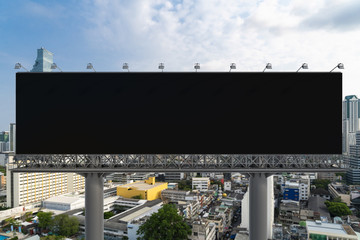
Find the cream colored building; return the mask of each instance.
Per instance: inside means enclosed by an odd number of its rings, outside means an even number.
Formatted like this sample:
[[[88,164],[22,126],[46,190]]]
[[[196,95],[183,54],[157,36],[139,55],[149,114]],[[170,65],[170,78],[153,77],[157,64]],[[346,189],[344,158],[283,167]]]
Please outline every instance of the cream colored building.
[[[328,185],[328,188],[330,193],[333,198],[337,198],[340,197],[342,202],[346,203],[348,207],[351,203],[350,198],[350,192],[347,192],[344,188],[344,186],[340,183],[332,183]]]
[[[210,185],[210,179],[207,177],[193,177],[192,180],[192,189],[195,190],[195,189],[201,191],[207,191],[209,189]]]
[[[71,192],[84,190],[85,186],[85,178],[77,174],[73,173],[13,173],[9,171],[9,167],[13,162],[13,155],[9,154],[9,163],[7,167],[6,185],[7,187],[7,207],[16,207],[34,203],[41,203],[41,201],[52,197]]]

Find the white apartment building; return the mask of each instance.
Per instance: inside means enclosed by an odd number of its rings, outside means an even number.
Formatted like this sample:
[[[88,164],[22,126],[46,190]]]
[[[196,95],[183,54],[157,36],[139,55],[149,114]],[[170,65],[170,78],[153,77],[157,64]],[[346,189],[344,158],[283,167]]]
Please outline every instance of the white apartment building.
[[[201,191],[207,191],[209,189],[210,183],[210,179],[207,177],[203,178],[199,177],[193,177],[192,180],[192,189],[195,190],[195,189]]]
[[[75,173],[14,173],[10,171],[8,165],[7,170],[6,182],[7,188],[7,207],[16,207],[34,203],[41,203],[41,201],[49,198],[71,192],[84,190],[85,186],[85,178]],[[9,164],[13,163],[13,155],[9,153]]]
[[[310,179],[302,178],[299,182],[299,199],[302,200],[308,200],[310,196]]]
[[[225,181],[224,184],[224,191],[231,191],[231,181]]]

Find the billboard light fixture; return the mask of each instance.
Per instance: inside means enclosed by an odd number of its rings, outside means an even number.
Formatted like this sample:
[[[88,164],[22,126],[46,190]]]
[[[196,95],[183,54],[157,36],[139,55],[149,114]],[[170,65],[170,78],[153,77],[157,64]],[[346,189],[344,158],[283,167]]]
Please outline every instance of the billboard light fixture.
[[[95,73],[96,72],[92,64],[93,63],[88,63],[86,68],[88,69],[92,69]]]
[[[51,65],[51,69],[59,69],[60,71],[61,72],[62,72],[61,68],[58,67],[56,63],[52,63]]]
[[[230,73],[232,69],[236,69],[236,64],[235,63],[231,63],[230,66],[230,71],[229,71]]]
[[[308,69],[308,64],[307,63],[303,63],[296,72],[297,72],[301,69]]]
[[[333,68],[330,72],[331,72],[337,68],[342,69],[344,69],[344,64],[343,63],[339,63],[338,65]]]
[[[271,63],[267,63],[263,71],[264,73],[266,69],[272,69],[272,64]]]
[[[129,67],[128,63],[123,63],[122,69],[125,70],[127,70],[129,73]]]
[[[16,63],[14,69],[19,69],[23,68],[24,69],[28,72],[29,72],[24,66],[23,67],[21,63]]]
[[[194,66],[195,71],[197,72],[198,69],[200,69],[200,63],[195,63]]]

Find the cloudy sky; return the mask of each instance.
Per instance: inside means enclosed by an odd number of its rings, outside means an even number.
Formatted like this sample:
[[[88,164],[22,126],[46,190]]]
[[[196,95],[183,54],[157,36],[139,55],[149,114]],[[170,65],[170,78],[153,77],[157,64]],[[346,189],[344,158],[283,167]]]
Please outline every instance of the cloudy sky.
[[[44,47],[54,53],[54,61],[65,71],[86,71],[86,64],[91,61],[97,71],[121,71],[122,63],[128,62],[132,71],[157,71],[158,62],[164,62],[166,71],[193,71],[193,64],[198,61],[201,65],[201,71],[229,71],[229,64],[233,62],[237,64],[237,71],[262,71],[267,62],[272,62],[273,71],[295,71],[304,62],[308,63],[310,69],[305,71],[329,71],[340,62],[344,63],[343,78],[343,95],[360,95],[360,16],[360,0],[318,0],[314,1],[292,0],[266,0],[262,1],[234,0],[151,0],[69,0],[57,1],[53,0],[41,1],[1,0],[0,5],[0,131],[7,130],[9,123],[15,121],[15,76],[14,63],[19,62],[30,70],[36,58],[36,49]]]

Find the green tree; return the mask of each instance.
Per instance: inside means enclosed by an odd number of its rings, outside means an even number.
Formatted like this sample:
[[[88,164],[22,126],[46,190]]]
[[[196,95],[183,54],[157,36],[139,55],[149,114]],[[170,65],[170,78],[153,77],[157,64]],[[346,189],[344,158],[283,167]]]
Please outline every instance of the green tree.
[[[79,222],[77,218],[73,216],[71,217],[65,214],[61,214],[54,217],[52,229],[55,233],[59,235],[68,237],[72,236],[78,232],[79,226]]]
[[[138,240],[156,240],[160,239],[165,240],[180,240],[187,239],[188,235],[191,234],[191,229],[180,215],[178,215],[177,210],[175,206],[171,204],[165,204],[157,213],[153,213],[150,217],[144,224],[140,226],[137,232],[138,235],[141,235],[141,237],[138,237]]]
[[[335,173],[336,176],[340,176],[344,179],[345,178],[345,174],[347,173]]]
[[[113,212],[109,211],[110,212],[104,212],[104,219],[108,219],[115,215]]]
[[[30,220],[31,222],[32,216],[33,213],[31,212],[27,212],[23,215],[22,215],[21,219],[22,221],[26,221]]]
[[[0,173],[1,171],[4,175],[5,177],[6,175],[6,168],[1,166],[0,167]]]
[[[341,217],[342,216],[351,215],[352,213],[346,204],[342,202],[335,202],[325,201],[325,205],[326,205],[329,211],[332,216],[337,216]]]
[[[178,182],[178,188],[179,190],[183,190],[187,191],[192,190],[192,184],[191,180],[182,180]]]
[[[38,212],[37,215],[39,223],[38,226],[43,229],[49,229],[52,225],[53,221],[52,217],[53,213],[51,212]]]
[[[322,179],[316,179],[315,181],[314,179],[313,185],[315,185],[317,189],[318,188],[322,188],[328,191],[328,184],[332,183],[331,182],[330,180]]]
[[[66,238],[63,236],[58,236],[53,235],[49,236],[39,238],[42,240],[63,240]]]
[[[4,224],[2,225],[10,227],[12,224],[14,228],[16,228],[20,226],[20,222],[11,217],[12,218],[8,218],[4,220]]]

